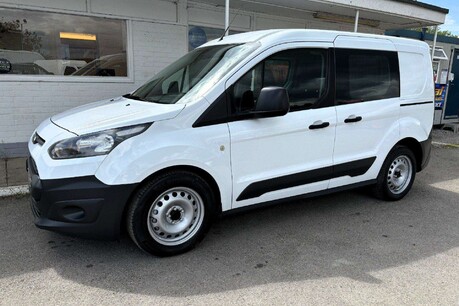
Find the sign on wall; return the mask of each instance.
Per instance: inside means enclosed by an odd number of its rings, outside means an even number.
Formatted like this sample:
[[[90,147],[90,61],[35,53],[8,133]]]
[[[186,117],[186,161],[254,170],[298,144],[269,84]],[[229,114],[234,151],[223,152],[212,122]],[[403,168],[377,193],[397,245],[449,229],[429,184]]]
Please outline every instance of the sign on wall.
[[[207,36],[205,30],[201,27],[193,27],[189,29],[188,38],[189,43],[192,49],[196,48],[203,44],[207,42]]]
[[[435,108],[443,108],[445,101],[446,93],[447,89],[447,85],[443,84],[435,84]]]

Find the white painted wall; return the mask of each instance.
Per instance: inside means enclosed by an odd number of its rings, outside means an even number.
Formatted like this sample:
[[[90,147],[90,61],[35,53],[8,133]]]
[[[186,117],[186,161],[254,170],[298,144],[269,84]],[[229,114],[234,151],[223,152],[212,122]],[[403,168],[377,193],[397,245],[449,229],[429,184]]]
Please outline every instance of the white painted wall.
[[[377,1],[373,0],[323,0],[324,2],[328,2],[334,5],[339,5],[343,7],[351,7],[355,9],[359,8],[374,12],[383,11],[394,16],[414,16],[421,20],[430,20],[442,24],[445,22],[446,15],[443,13],[435,11],[422,7],[417,6],[413,6],[408,3],[399,2],[388,0],[381,0]]]
[[[32,3],[36,9],[45,10],[49,8],[59,11],[64,7],[73,10],[84,10],[83,15],[87,13],[96,16],[107,16],[96,12],[105,12],[118,17],[125,10],[130,15],[128,35],[132,47],[128,49],[128,57],[131,52],[133,75],[122,81],[111,82],[107,79],[96,81],[92,79],[74,82],[68,77],[58,77],[59,81],[54,77],[44,79],[36,76],[18,77],[2,75],[0,79],[0,143],[27,142],[33,130],[42,121],[52,115],[86,103],[121,95],[134,90],[167,65],[188,51],[187,32],[187,26],[178,23],[177,4],[165,1],[152,1],[136,0],[126,1],[90,0],[90,12],[86,11],[86,1],[65,0],[53,1],[22,1],[9,1],[17,4],[22,3],[18,6],[29,8]],[[150,13],[156,19],[148,21],[144,19]],[[9,6],[2,1],[0,6]],[[166,20],[159,20],[162,16]],[[157,8],[162,8],[158,13]]]
[[[188,48],[188,24],[224,28],[224,8],[204,3],[196,3],[189,0],[59,0],[0,0],[0,8],[19,8],[123,19],[128,21],[128,67],[131,73],[128,78],[120,78],[112,79],[102,78],[98,81],[84,78],[79,80],[62,77],[12,76],[0,75],[0,149],[2,143],[11,143],[26,142],[36,126],[47,117],[73,107],[90,102],[121,95],[135,89],[171,62],[187,52]],[[282,17],[235,9],[231,10],[230,22],[236,14],[231,28],[240,31],[260,30],[270,28],[313,28],[343,30],[353,30],[353,25],[331,23],[314,19],[311,14],[296,14],[297,18]],[[381,33],[381,31],[373,28],[359,27],[359,31],[366,32]],[[372,1],[358,0],[360,4],[370,5]]]

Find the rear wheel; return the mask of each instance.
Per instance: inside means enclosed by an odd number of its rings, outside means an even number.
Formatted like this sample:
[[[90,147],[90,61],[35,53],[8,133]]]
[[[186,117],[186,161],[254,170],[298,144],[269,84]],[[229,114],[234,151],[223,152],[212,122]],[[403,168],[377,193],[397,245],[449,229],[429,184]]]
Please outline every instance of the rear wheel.
[[[179,254],[190,250],[204,237],[210,226],[214,217],[216,201],[212,190],[208,183],[196,174],[185,171],[174,171],[163,174],[149,182],[137,192],[130,205],[127,216],[127,225],[129,234],[135,243],[143,250],[157,256],[169,256]]]
[[[384,162],[377,179],[377,182],[374,188],[374,192],[377,197],[385,200],[394,201],[402,199],[410,190],[414,181],[416,173],[416,160],[414,155],[410,149],[404,146],[396,146],[391,151]]]

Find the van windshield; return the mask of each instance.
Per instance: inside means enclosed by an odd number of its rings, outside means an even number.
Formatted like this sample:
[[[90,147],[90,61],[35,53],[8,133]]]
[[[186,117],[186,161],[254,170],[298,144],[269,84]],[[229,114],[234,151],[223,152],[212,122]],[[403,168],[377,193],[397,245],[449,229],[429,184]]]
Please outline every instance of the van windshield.
[[[230,70],[248,54],[254,48],[248,48],[244,45],[236,45],[221,45],[199,48],[195,49],[164,69],[149,81],[131,94],[124,97],[150,102],[166,104],[172,104],[176,103],[196,85],[206,77],[212,79],[216,79],[210,76],[222,76]]]

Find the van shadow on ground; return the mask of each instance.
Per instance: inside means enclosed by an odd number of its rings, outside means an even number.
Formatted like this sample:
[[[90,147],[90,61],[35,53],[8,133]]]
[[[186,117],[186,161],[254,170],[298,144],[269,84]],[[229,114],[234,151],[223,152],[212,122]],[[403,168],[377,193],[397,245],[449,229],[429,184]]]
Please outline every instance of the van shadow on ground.
[[[459,169],[459,149],[451,159],[446,149],[435,149],[433,159],[428,171],[420,173],[411,193],[402,201],[390,203],[376,200],[358,191],[340,193],[323,197],[293,202],[224,218],[216,223],[204,241],[194,251],[171,258],[156,258],[142,252],[125,236],[118,242],[87,241],[38,230],[30,224],[29,210],[25,199],[16,199],[17,203],[0,205],[1,231],[7,235],[2,238],[2,264],[0,268],[1,278],[52,268],[64,278],[82,284],[114,291],[180,297],[226,291],[257,286],[269,283],[290,282],[332,277],[346,277],[362,282],[378,284],[381,280],[372,276],[372,272],[403,265],[445,252],[459,246],[459,209],[457,193],[432,187],[432,183],[459,178],[459,173],[447,169]]]

